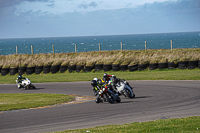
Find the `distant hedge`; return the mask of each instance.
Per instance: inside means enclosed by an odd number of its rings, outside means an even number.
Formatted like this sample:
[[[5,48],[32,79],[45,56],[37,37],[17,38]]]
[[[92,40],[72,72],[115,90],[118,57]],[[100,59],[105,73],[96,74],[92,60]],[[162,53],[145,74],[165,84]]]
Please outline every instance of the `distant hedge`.
[[[145,50],[138,50],[116,51],[85,52],[79,53],[69,53],[47,54],[20,55],[13,54],[15,55],[10,55],[0,56],[0,66],[1,76],[8,74],[12,75],[19,74],[31,74],[35,73],[36,74],[40,74],[41,72],[46,73],[55,73],[60,72],[62,73],[66,71],[73,72],[73,71],[80,72],[89,72],[94,70],[97,71],[103,70],[104,71],[111,71],[109,70],[118,71],[135,71],[139,70],[139,71],[147,69],[151,70],[160,69],[172,69],[176,68],[181,69],[187,69],[185,68],[191,69],[200,68],[200,48],[193,49],[174,49],[173,52],[167,49],[151,50],[143,51]]]

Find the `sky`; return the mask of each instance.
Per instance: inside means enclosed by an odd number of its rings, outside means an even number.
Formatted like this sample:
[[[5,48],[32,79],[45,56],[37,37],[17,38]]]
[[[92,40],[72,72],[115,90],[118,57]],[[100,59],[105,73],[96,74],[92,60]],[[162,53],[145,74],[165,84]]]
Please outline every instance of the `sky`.
[[[183,32],[200,31],[200,0],[0,0],[0,38],[24,38],[47,37],[58,37],[81,36],[115,35],[132,34],[162,33],[179,32]]]

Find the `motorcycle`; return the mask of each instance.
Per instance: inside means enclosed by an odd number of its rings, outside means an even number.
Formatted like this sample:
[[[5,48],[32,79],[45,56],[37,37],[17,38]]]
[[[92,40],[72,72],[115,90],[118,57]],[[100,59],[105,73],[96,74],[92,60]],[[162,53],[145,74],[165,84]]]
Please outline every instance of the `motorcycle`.
[[[130,98],[134,98],[135,96],[135,94],[133,92],[132,86],[131,88],[130,85],[126,82],[128,81],[123,81],[125,82],[120,82],[120,83],[116,85],[117,91],[119,95],[124,95],[126,97]]]
[[[22,80],[21,84],[18,83],[16,79],[16,83],[21,86],[19,87],[25,89],[23,90],[32,89],[36,89],[36,88],[31,82],[28,78],[24,78],[26,79]]]
[[[116,101],[118,103],[122,102],[121,101],[120,97],[114,93],[105,86],[104,86],[100,88],[99,91],[99,92],[95,101],[96,103],[105,102],[114,103]]]

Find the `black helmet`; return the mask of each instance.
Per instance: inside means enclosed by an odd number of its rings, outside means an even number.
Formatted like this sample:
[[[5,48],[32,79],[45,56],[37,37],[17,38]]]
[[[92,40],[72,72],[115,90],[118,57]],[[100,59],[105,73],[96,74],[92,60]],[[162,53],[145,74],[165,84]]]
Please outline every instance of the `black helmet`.
[[[116,76],[112,76],[112,79],[113,83],[117,83],[117,79]]]
[[[95,87],[97,86],[97,81],[96,80],[92,80],[91,83],[92,86]]]
[[[115,80],[116,78],[116,76],[112,76],[112,80]]]
[[[104,73],[103,77],[106,78],[107,78],[108,74],[107,76],[107,73]]]
[[[20,75],[17,77],[20,79],[23,77]]]

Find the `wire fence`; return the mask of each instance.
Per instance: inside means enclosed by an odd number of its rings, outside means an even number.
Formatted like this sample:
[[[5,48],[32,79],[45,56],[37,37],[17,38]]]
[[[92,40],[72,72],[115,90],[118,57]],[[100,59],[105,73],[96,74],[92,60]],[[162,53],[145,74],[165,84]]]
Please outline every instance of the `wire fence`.
[[[190,40],[186,39],[177,39],[173,40],[160,40],[134,41],[128,41],[120,42],[112,41],[99,43],[87,42],[82,42],[67,44],[59,42],[60,43],[54,43],[48,42],[50,43],[26,44],[28,43],[21,44],[14,46],[12,44],[2,47],[0,47],[0,55],[19,54],[30,54],[51,53],[69,53],[76,52],[74,53],[80,52],[101,51],[122,50],[138,50],[159,49],[171,49],[171,51],[176,48],[200,48],[200,41],[197,39]]]

